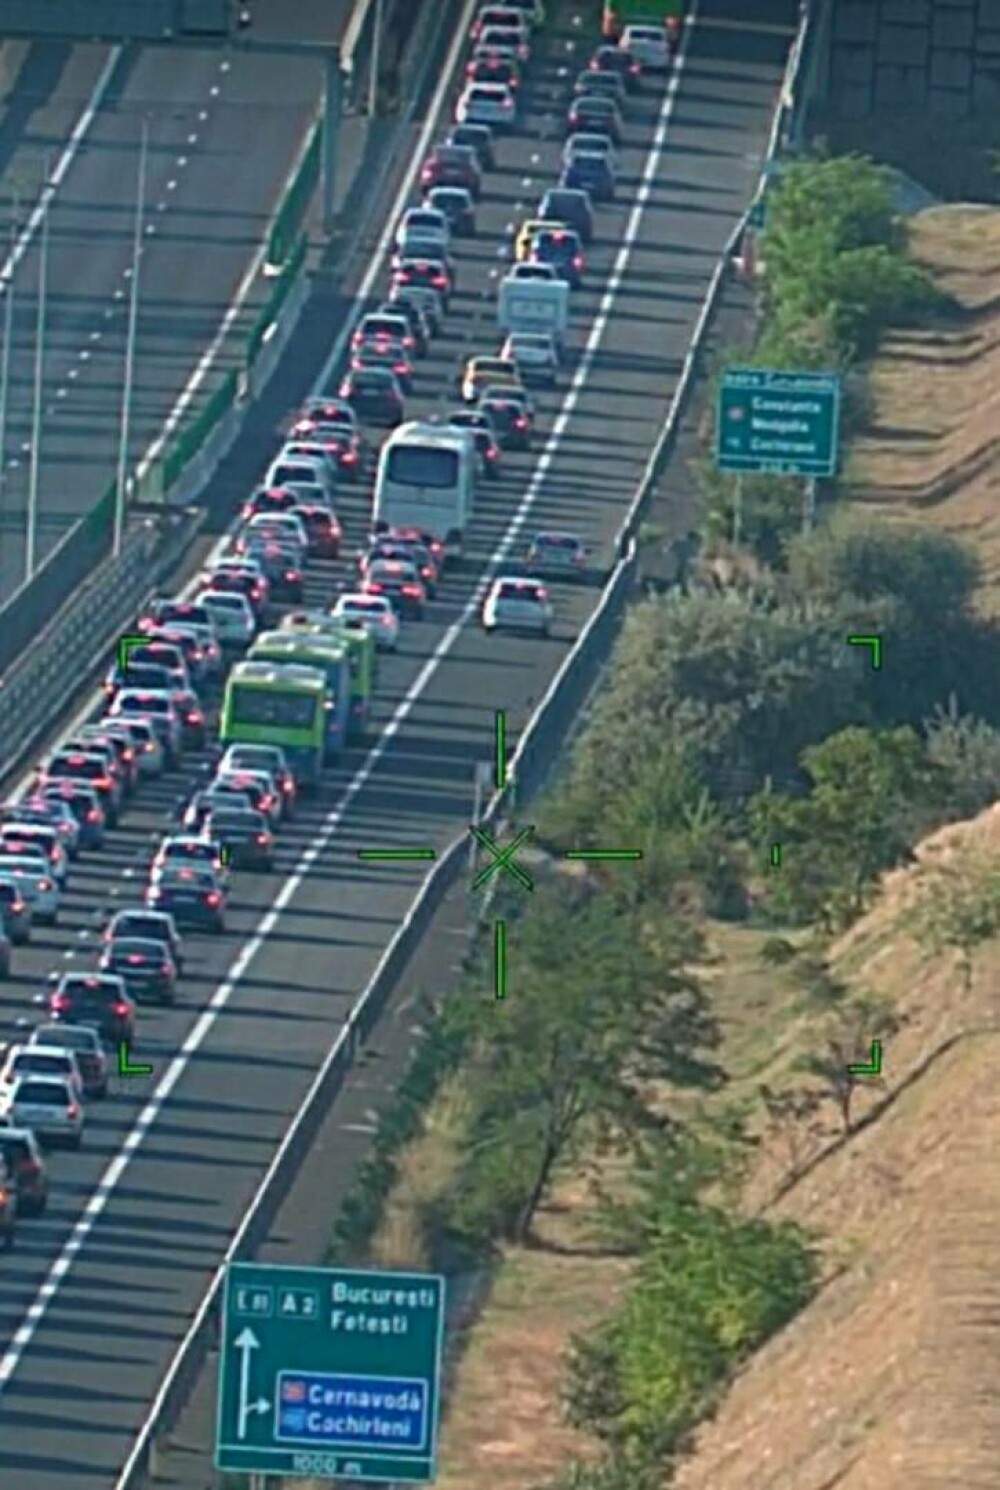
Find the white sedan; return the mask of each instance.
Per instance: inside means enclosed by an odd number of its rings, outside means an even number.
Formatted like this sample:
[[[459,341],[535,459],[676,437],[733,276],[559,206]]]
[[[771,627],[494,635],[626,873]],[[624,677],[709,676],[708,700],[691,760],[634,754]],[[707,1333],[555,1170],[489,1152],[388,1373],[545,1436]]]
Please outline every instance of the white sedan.
[[[29,1074],[17,1078],[11,1086],[0,1090],[0,1123],[33,1129],[40,1139],[65,1142],[74,1148],[79,1148],[83,1134],[83,1107],[67,1078]]]
[[[502,128],[512,128],[516,118],[516,101],[514,91],[505,84],[471,83],[462,92],[455,106],[454,118],[457,124],[479,123]]]
[[[487,632],[505,628],[538,632],[545,637],[549,635],[553,618],[553,610],[546,587],[536,580],[517,576],[499,576],[493,582],[482,609],[482,625]]]
[[[630,24],[625,27],[618,45],[642,64],[643,68],[653,71],[669,71],[671,64],[671,54],[665,29],[662,25]]]
[[[62,1046],[33,1043],[29,1045],[14,1044],[9,1047],[0,1074],[0,1087],[9,1088],[20,1078],[30,1075],[59,1077],[68,1081],[78,1101],[84,1101],[84,1082],[82,1073],[73,1050]]]
[[[388,597],[355,593],[340,595],[331,612],[334,618],[360,622],[374,639],[379,650],[395,651],[398,645],[400,626],[399,619]]]

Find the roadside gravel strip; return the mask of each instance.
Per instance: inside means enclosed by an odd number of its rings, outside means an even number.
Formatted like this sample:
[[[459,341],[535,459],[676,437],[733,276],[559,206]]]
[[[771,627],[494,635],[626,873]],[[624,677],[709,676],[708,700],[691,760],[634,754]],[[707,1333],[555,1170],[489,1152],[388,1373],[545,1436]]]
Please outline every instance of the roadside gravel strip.
[[[540,451],[508,460],[508,477],[479,498],[468,555],[445,580],[424,621],[407,627],[399,653],[383,662],[371,747],[350,751],[282,839],[277,873],[238,877],[227,936],[193,938],[178,1007],[142,1010],[137,1049],[155,1066],[151,1089],[125,1082],[91,1117],[82,1153],[54,1156],[52,1212],[30,1229],[0,1278],[0,1482],[22,1490],[68,1490],[109,1484],[245,1204],[331,1040],[410,903],[421,878],[413,869],[359,869],[355,850],[401,840],[447,847],[468,819],[473,763],[489,754],[488,723],[496,707],[508,710],[510,746],[595,603],[594,588],[555,585],[557,627],[550,641],[483,635],[474,622],[482,588],[535,522],[577,526],[606,569],[615,532],[662,417],[715,261],[756,177],[783,54],[781,38],[735,39],[695,23],[689,30],[685,65],[667,92],[652,85],[639,98],[622,144],[622,203],[602,211],[585,281],[573,304],[575,363],[566,389],[540,400]],[[516,225],[553,180],[561,141],[558,123],[574,75],[597,38],[581,7],[565,0],[527,80],[523,130],[501,143],[499,169],[488,177],[476,238],[457,252],[458,286],[444,332],[417,370],[412,413],[446,407],[458,358],[493,345],[488,304]],[[8,1024],[26,1016],[49,968],[88,962],[98,913],[132,899],[174,799],[198,777],[194,759],[179,778],[146,788],[105,850],[74,866],[64,925],[19,952],[0,1009]],[[308,601],[319,605],[349,573],[343,562],[310,566]],[[349,554],[364,532],[368,499],[357,489],[340,503]],[[389,223],[371,273],[382,284]],[[726,10],[724,0],[702,0],[698,16]]]

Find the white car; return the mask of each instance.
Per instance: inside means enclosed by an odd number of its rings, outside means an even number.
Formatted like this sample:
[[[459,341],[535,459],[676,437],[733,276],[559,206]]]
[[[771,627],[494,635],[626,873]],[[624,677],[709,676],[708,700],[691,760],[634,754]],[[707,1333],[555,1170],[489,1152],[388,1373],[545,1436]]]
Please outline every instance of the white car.
[[[618,175],[618,158],[614,143],[609,135],[596,131],[577,131],[569,136],[564,143],[562,154],[562,164],[567,167],[577,155],[599,155],[604,157],[612,173]]]
[[[82,1078],[84,1097],[104,1097],[108,1087],[109,1064],[99,1031],[91,1026],[59,1023],[39,1025],[32,1030],[28,1042],[28,1047],[54,1047],[74,1054]]]
[[[490,632],[503,628],[532,630],[544,636],[549,635],[553,618],[553,612],[547,589],[536,580],[517,576],[499,576],[493,582],[482,609],[482,623],[485,630]]]
[[[161,690],[124,688],[117,693],[108,710],[109,717],[143,717],[148,719],[164,746],[167,763],[172,765],[178,761],[182,752],[182,728],[180,719],[171,694]]]
[[[57,924],[61,901],[61,890],[55,878],[40,868],[38,858],[34,856],[23,857],[4,856],[0,865],[0,872],[4,880],[10,880],[15,883],[22,899],[26,902],[32,912],[32,921],[52,925]]]
[[[513,90],[504,84],[480,83],[471,83],[462,92],[455,106],[454,117],[456,124],[481,123],[502,128],[512,128],[516,120],[516,98]]]
[[[66,1078],[28,1074],[19,1078],[10,1086],[0,1090],[0,1122],[33,1130],[39,1138],[54,1141],[62,1141],[77,1149],[82,1141],[84,1119],[82,1102],[78,1100],[70,1083]]]
[[[135,752],[139,777],[155,778],[162,774],[165,767],[165,754],[162,743],[148,720],[129,718],[102,721],[108,731],[123,734],[132,742]]]
[[[550,388],[555,385],[559,368],[559,352],[554,337],[549,333],[513,333],[505,340],[499,356],[515,363],[520,378],[526,383],[537,383]]]
[[[617,45],[636,59],[648,71],[670,71],[671,59],[665,28],[661,25],[639,24],[627,24]]]
[[[229,872],[226,857],[221,852],[219,844],[193,833],[170,835],[162,840],[149,868],[149,880],[151,884],[157,883],[165,873],[191,865],[211,868],[221,881],[227,881]]]
[[[557,282],[560,278],[554,265],[547,263],[536,263],[520,262],[511,266],[505,278],[508,280]]]
[[[406,244],[415,238],[435,241],[439,249],[447,251],[450,243],[451,233],[448,221],[444,213],[434,208],[424,206],[409,208],[403,215],[397,227],[395,242],[397,248],[403,251]]]
[[[284,444],[277,459],[283,462],[293,462],[298,463],[304,460],[315,465],[317,474],[328,486],[332,493],[336,488],[339,474],[337,462],[332,458],[328,449],[322,442],[308,437],[297,436]]]
[[[340,596],[333,607],[332,614],[334,618],[359,621],[374,638],[377,647],[381,650],[396,651],[400,627],[399,619],[388,597],[355,593],[348,593]]]
[[[222,646],[237,649],[244,649],[249,646],[255,636],[256,626],[252,607],[244,595],[235,592],[206,590],[197,595],[197,602],[207,608],[211,614]]]
[[[82,1102],[85,1094],[83,1075],[73,1050],[59,1045],[40,1044],[33,1041],[30,1045],[13,1044],[8,1047],[0,1075],[0,1087],[9,1088],[21,1077],[29,1075],[54,1076],[62,1078],[69,1082],[77,1099]]]
[[[324,451],[323,462],[311,455],[280,456],[273,461],[265,474],[264,485],[268,487],[287,487],[291,483],[310,486],[322,492],[320,499],[333,506],[337,481],[329,475],[329,460]]]
[[[277,539],[281,541],[292,541],[304,553],[308,547],[308,535],[305,525],[300,517],[292,512],[277,512],[273,513],[259,513],[250,518],[242,528],[240,534],[241,539],[253,540],[259,537],[265,540]]]

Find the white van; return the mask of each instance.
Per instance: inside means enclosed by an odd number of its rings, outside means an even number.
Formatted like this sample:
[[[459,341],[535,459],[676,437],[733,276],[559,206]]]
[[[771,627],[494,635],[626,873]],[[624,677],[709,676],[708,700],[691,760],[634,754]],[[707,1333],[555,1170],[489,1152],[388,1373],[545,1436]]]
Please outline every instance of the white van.
[[[372,524],[377,533],[391,527],[414,527],[443,541],[447,553],[460,554],[473,507],[477,456],[473,437],[465,430],[451,426],[413,421],[405,423],[393,431],[382,446],[378,463]]]

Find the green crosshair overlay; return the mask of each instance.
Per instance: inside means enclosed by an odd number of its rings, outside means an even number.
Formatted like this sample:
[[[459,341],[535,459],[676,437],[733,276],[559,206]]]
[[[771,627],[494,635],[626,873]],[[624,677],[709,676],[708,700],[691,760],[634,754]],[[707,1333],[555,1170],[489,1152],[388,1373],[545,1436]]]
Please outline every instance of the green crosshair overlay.
[[[506,847],[501,849],[488,833],[473,824],[469,829],[479,846],[493,855],[493,861],[485,866],[476,876],[472,884],[472,889],[480,889],[492,875],[502,870],[507,873],[530,892],[534,888],[532,878],[512,860],[517,850],[534,831],[533,825],[522,830]]]

